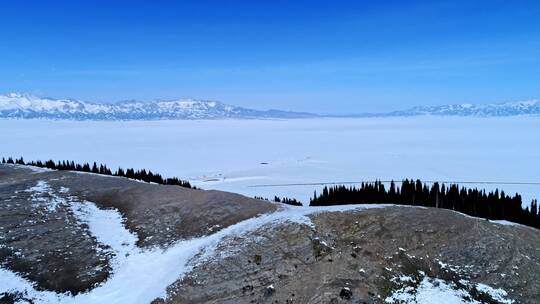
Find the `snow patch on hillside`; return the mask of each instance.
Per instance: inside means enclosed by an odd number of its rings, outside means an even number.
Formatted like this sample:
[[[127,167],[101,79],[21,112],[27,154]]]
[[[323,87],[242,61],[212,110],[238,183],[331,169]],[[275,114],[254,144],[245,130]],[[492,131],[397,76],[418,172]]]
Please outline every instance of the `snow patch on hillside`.
[[[72,212],[77,218],[80,223],[84,223],[88,225],[91,234],[96,238],[98,242],[109,246],[115,255],[114,262],[117,266],[123,264],[129,255],[136,250],[136,243],[138,239],[136,235],[125,228],[121,214],[115,209],[100,209],[93,203],[87,202],[71,202],[71,208]]]
[[[487,285],[480,283],[476,284],[463,279],[458,284],[438,278],[426,277],[423,273],[419,273],[424,277],[418,282],[410,277],[402,275],[391,279],[394,283],[403,283],[402,287],[395,290],[386,298],[384,302],[390,304],[430,304],[434,303],[457,304],[480,304],[485,302],[477,300],[479,294],[489,298],[493,303],[506,304],[511,304],[515,302],[508,298],[507,292],[499,288],[493,288]]]
[[[385,299],[385,303],[393,304],[394,303],[421,304],[443,303],[448,304],[460,304],[465,303],[480,304],[480,302],[470,299],[470,296],[468,292],[464,290],[456,289],[456,287],[451,285],[440,279],[439,279],[425,277],[416,288],[410,286],[406,286],[396,291],[390,296]]]
[[[502,225],[511,226],[519,226],[528,227],[517,223],[505,220],[490,220],[490,222],[491,222]]]
[[[485,284],[479,283],[474,287],[480,292],[488,295],[498,302],[505,304],[509,304],[514,303],[514,301],[509,299],[507,299],[508,293],[504,290],[500,288],[493,288]]]
[[[62,300],[69,296],[57,293],[49,291],[37,291],[33,283],[23,278],[19,275],[11,271],[4,269],[0,268],[0,295],[5,293],[18,294],[25,298],[31,298],[36,303],[63,303]],[[19,301],[18,303],[26,303],[26,301]]]
[[[24,191],[31,193],[31,198],[32,204],[34,208],[46,208],[50,212],[54,212],[59,204],[65,203],[65,199],[55,194],[52,190],[48,183],[44,181],[38,181],[36,185]]]

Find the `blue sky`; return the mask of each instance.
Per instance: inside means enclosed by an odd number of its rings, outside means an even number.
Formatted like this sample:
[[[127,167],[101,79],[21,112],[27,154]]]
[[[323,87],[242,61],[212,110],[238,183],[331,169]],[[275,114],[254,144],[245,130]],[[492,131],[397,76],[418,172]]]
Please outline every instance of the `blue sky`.
[[[20,91],[51,97],[69,97],[92,101],[189,97],[216,100],[257,109],[272,108],[333,113],[386,111],[406,108],[413,105],[471,102],[480,103],[540,98],[540,5],[538,1],[274,1],[126,1],[0,1],[0,93]]]

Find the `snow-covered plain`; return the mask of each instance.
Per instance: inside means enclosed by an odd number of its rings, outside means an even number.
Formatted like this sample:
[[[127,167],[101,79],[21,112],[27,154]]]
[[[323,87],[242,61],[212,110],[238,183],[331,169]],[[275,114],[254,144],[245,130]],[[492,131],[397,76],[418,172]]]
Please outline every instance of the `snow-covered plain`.
[[[306,185],[271,187],[252,187],[258,185],[360,181],[417,178],[425,180],[518,182],[540,182],[540,117],[524,116],[491,118],[418,116],[414,117],[343,119],[333,118],[278,120],[137,121],[123,122],[24,120],[0,120],[0,156],[23,156],[28,160],[47,159],[103,162],[113,167],[119,166],[151,169],[164,175],[184,178],[205,189],[217,189],[267,197],[278,195],[298,198],[306,203],[315,190],[320,191],[321,185]],[[498,186],[508,193],[522,193],[526,204],[540,193],[540,185],[477,185],[490,190]]]

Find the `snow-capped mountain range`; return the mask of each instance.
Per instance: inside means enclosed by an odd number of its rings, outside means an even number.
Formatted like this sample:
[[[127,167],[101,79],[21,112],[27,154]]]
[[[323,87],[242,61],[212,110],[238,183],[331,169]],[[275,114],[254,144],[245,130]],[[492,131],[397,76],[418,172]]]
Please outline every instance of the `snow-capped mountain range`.
[[[293,118],[330,117],[334,117],[337,115],[321,115],[312,113],[271,110],[262,111],[229,105],[220,102],[189,99],[169,100],[158,100],[150,102],[131,100],[114,103],[94,103],[71,99],[57,99],[37,97],[29,94],[12,93],[5,95],[0,95],[0,118],[10,118],[29,119],[33,118],[46,119],[91,120],[153,120],[168,119],[172,120],[187,119],[222,119]],[[533,115],[540,115],[540,101],[536,100],[527,101],[477,105],[468,104],[433,106],[418,106],[407,110],[378,114],[361,114],[339,115],[340,117],[418,116],[423,115],[452,116],[477,116],[481,117],[500,116]]]
[[[478,116],[482,117],[499,116],[535,115],[540,115],[540,100],[528,100],[530,101],[509,102],[505,103],[487,104],[482,104],[478,105],[472,104],[462,104],[433,106],[419,106],[403,111],[397,111],[386,114],[388,116],[410,116],[427,115],[450,116]]]
[[[312,114],[274,110],[261,111],[228,105],[220,102],[188,99],[172,100],[160,100],[149,102],[145,102],[134,100],[123,101],[115,103],[94,103],[71,99],[63,99],[41,98],[29,94],[11,93],[6,95],[0,95],[0,118],[29,118],[83,120],[130,120],[189,119],[213,119],[236,118],[302,118],[316,116]]]

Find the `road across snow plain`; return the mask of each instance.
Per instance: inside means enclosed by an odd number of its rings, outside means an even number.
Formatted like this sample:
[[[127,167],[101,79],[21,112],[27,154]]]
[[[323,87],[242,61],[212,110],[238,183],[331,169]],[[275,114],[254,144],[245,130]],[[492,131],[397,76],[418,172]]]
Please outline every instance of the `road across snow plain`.
[[[285,184],[385,180],[410,178],[432,180],[506,182],[540,182],[540,117],[515,117],[495,118],[422,116],[414,117],[344,119],[242,120],[136,121],[103,122],[93,121],[0,120],[0,155],[5,156],[23,156],[28,160],[48,159],[102,162],[110,166],[144,168],[170,176],[181,177],[204,189],[215,189],[236,192],[250,196],[271,197],[275,195],[293,197],[307,203],[315,191],[321,191],[322,185],[307,185],[264,187],[252,187],[264,184]],[[540,185],[502,185],[496,184],[477,186],[488,190],[498,187],[511,194],[518,192],[523,195],[525,205],[540,194]]]

